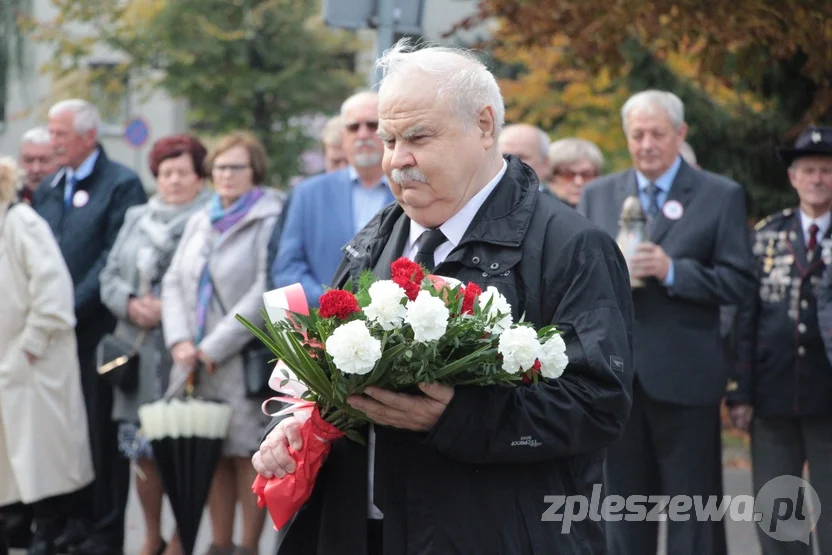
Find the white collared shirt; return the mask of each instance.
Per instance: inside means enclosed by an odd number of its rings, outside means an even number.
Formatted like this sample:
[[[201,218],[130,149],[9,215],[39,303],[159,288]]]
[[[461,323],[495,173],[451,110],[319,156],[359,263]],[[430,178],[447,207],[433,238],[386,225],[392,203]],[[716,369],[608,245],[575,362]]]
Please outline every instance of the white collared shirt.
[[[823,237],[824,237],[832,222],[832,213],[827,212],[819,218],[813,219],[800,209],[800,218],[803,231],[804,244],[808,246],[810,235],[809,229],[813,224],[818,226],[818,232],[816,237],[818,244]]]
[[[507,164],[505,160],[500,171],[484,188],[471,198],[465,206],[438,228],[443,232],[447,240],[436,248],[434,255],[434,266],[438,266],[461,241],[468,228],[485,201],[498,184],[507,170]],[[411,219],[409,238],[402,254],[413,261],[418,251],[417,242],[427,229]]]
[[[471,198],[461,210],[439,227],[447,239],[444,243],[438,246],[434,253],[434,266],[439,265],[461,241],[468,228],[485,201],[498,184],[507,170],[507,164],[504,159],[502,167],[498,173],[484,188]],[[383,519],[383,514],[374,504],[373,494],[374,480],[374,470],[375,432],[372,423],[369,428],[368,439],[369,462],[368,460],[368,519]],[[413,261],[418,251],[417,246],[418,240],[427,229],[411,220],[409,238],[402,254]]]

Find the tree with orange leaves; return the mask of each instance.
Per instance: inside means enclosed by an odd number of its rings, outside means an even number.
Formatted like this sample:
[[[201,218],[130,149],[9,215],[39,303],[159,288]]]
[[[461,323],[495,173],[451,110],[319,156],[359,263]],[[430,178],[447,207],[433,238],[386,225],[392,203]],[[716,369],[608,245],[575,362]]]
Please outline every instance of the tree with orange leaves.
[[[827,122],[832,115],[832,29],[832,1],[808,0],[798,3],[764,0],[733,0],[729,2],[703,2],[699,0],[617,0],[603,5],[583,0],[481,0],[478,14],[456,26],[465,29],[485,21],[497,22],[488,48],[496,59],[514,69],[502,82],[510,118],[537,123],[558,137],[573,134],[597,141],[612,158],[612,170],[627,164],[617,111],[629,92],[652,87],[673,90],[684,99],[691,131],[690,140],[704,166],[730,176],[747,186],[759,213],[767,213],[794,202],[784,170],[774,155],[774,146],[792,140],[807,124]]]

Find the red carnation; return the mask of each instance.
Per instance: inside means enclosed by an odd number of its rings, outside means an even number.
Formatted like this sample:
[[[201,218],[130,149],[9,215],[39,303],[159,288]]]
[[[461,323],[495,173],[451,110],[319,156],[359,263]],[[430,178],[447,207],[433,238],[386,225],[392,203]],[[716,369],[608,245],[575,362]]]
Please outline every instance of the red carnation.
[[[536,374],[540,374],[541,368],[541,364],[539,360],[536,360],[534,364],[531,369],[527,372],[523,374],[522,379],[522,383],[527,384],[532,382],[532,376]]]
[[[351,292],[343,290],[330,290],[321,296],[320,301],[319,316],[323,318],[328,318],[335,317],[341,320],[348,318],[351,314],[360,312],[360,308],[357,300]]]
[[[424,278],[424,273],[422,267],[418,264],[404,257],[401,257],[391,264],[391,272],[393,280],[399,283],[396,279],[400,279],[403,281],[409,281],[420,284]]]
[[[401,257],[391,264],[392,281],[399,285],[403,289],[410,300],[415,300],[421,288],[421,283],[424,278],[424,273],[420,265],[404,257]]]
[[[461,312],[463,314],[474,314],[474,304],[479,296],[482,292],[481,288],[473,282],[469,282],[467,286],[464,287],[460,290],[463,295],[463,302]]]

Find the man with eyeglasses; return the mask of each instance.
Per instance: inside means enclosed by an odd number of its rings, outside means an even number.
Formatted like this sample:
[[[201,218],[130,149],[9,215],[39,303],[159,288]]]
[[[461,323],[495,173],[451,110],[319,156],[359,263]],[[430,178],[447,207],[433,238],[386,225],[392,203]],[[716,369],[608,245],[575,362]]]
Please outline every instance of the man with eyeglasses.
[[[347,168],[312,177],[296,186],[287,213],[276,258],[271,268],[271,280],[276,288],[298,283],[302,284],[311,306],[316,306],[326,284],[330,283],[343,256],[341,248],[385,206],[394,200],[382,168],[383,145],[376,133],[378,126],[378,95],[371,90],[354,94],[344,102],[341,109],[342,132],[342,147],[349,163]]]

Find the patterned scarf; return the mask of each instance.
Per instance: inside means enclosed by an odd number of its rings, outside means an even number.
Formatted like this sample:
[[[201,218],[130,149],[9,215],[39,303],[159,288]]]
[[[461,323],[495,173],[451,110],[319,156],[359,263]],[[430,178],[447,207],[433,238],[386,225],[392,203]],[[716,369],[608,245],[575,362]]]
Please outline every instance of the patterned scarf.
[[[264,194],[263,190],[259,187],[255,187],[227,208],[223,208],[219,196],[215,194],[209,204],[209,215],[212,227],[218,234],[217,240],[228,230],[243,219],[249,211]],[[201,275],[199,285],[196,312],[196,344],[199,345],[205,335],[208,309],[214,293],[209,269],[210,257],[206,261]]]

